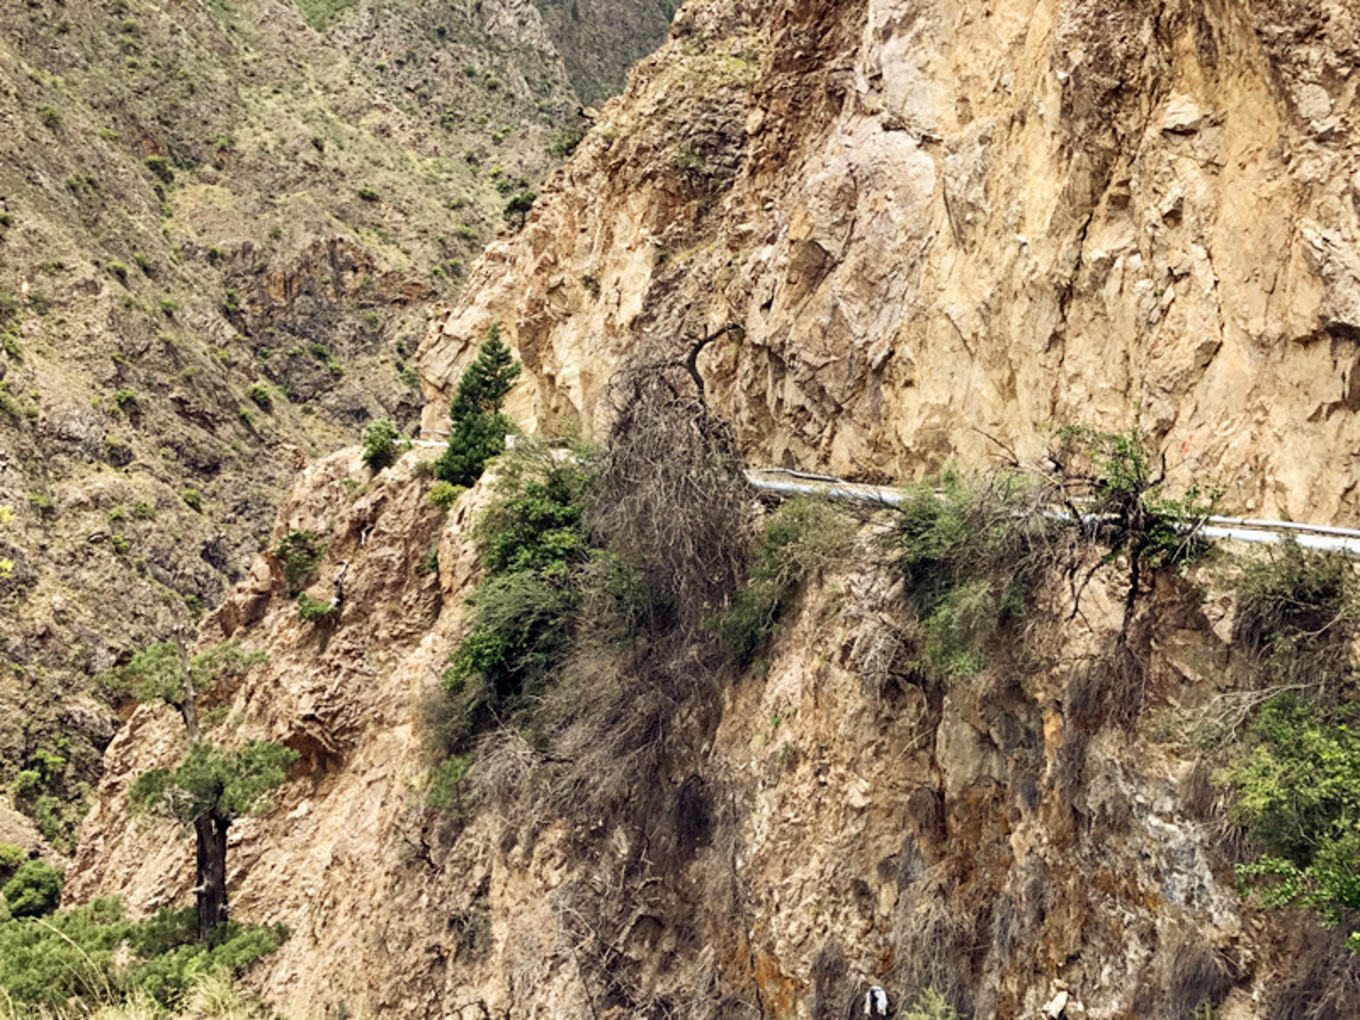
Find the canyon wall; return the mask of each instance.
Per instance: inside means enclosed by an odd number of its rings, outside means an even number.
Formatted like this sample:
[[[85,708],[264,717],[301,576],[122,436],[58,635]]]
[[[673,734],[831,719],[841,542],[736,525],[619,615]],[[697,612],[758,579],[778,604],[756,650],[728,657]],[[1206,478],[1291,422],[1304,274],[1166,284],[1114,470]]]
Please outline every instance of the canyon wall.
[[[607,380],[623,360],[675,357],[720,328],[737,325],[698,358],[711,398],[735,420],[751,461],[873,479],[918,477],[953,457],[974,468],[1010,454],[1041,457],[1052,425],[1080,421],[1118,430],[1137,424],[1165,445],[1175,479],[1226,483],[1232,510],[1343,521],[1354,517],[1360,263],[1354,68],[1360,37],[1353,5],[1324,3],[924,2],[844,2],[692,3],[679,14],[668,44],[636,69],[624,96],[605,106],[575,158],[543,191],[525,229],[490,245],[458,305],[423,344],[426,425],[438,427],[458,370],[491,323],[498,321],[529,367],[514,409],[527,425],[556,428],[575,420],[591,435],[609,418]]]
[[[1075,610],[1065,589],[1045,591],[978,678],[946,685],[911,664],[920,636],[871,521],[848,556],[810,581],[761,662],[682,704],[662,770],[625,776],[623,807],[598,814],[525,814],[525,799],[555,764],[512,729],[499,730],[478,768],[511,777],[460,814],[426,809],[421,714],[463,630],[477,559],[468,530],[488,491],[474,488],[443,518],[425,502],[419,450],[370,481],[354,450],[311,466],[274,530],[317,529],[331,540],[316,594],[347,558],[347,606],[333,629],[302,624],[268,555],[202,629],[205,643],[231,637],[270,651],[270,664],[208,700],[226,707],[220,739],[267,736],[299,749],[304,763],[270,815],[235,827],[230,880],[237,917],[288,923],[294,937],[252,977],[287,1016],[845,1018],[873,981],[889,989],[895,1008],[929,985],[976,1017],[1027,1018],[1066,995],[1066,1017],[1180,1019],[1211,1007],[1224,1020],[1347,1017],[1357,977],[1334,938],[1305,917],[1254,912],[1232,888],[1237,835],[1194,730],[1233,685],[1230,599],[1159,588],[1135,684],[1108,655],[1120,627],[1121,573],[1106,569]],[[767,2],[683,7],[665,47],[642,63],[538,201],[525,226],[494,241],[420,351],[426,427],[441,429],[457,375],[495,322],[526,366],[508,409],[524,429],[603,435],[612,417],[609,381],[617,367],[680,360],[706,339],[697,363],[710,402],[733,419],[746,460],[877,480],[921,477],[955,458],[967,468],[1042,456],[1052,424],[1139,425],[1165,446],[1174,482],[1224,481],[1229,510],[1345,521],[1353,508],[1360,286],[1353,125],[1356,14],[1341,4]],[[143,706],[114,740],[67,897],[121,891],[135,912],[186,900],[192,849],[168,828],[126,824],[127,782],[178,753],[176,720]]]
[[[353,450],[309,467],[275,529],[319,531],[331,544],[312,592],[323,598],[342,559],[348,562],[344,609],[334,625],[301,623],[276,560],[266,554],[200,633],[204,643],[230,638],[269,653],[267,666],[203,693],[211,740],[278,739],[303,757],[269,814],[233,825],[228,862],[233,917],[288,925],[293,935],[251,978],[286,1017],[753,1017],[840,1020],[873,982],[888,988],[896,1008],[931,986],[977,1017],[1027,1018],[1065,991],[1068,1018],[1184,1018],[1212,1003],[1221,1018],[1344,1018],[1356,975],[1336,937],[1302,915],[1258,913],[1236,893],[1231,865],[1241,845],[1199,740],[1207,721],[1232,701],[1231,601],[1212,587],[1204,599],[1172,586],[1156,595],[1145,669],[1131,686],[1109,654],[1122,617],[1121,572],[1103,572],[1086,592],[1076,617],[1066,582],[1041,590],[1027,618],[1002,633],[977,677],[949,682],[920,671],[920,638],[878,521],[861,528],[850,553],[811,579],[760,662],[689,694],[655,739],[668,745],[657,770],[611,761],[593,780],[623,791],[614,805],[586,790],[558,813],[535,809],[534,792],[563,767],[552,739],[520,723],[493,728],[457,806],[429,809],[428,722],[443,701],[438,679],[462,633],[479,560],[469,528],[491,495],[488,482],[466,493],[446,517],[428,505],[419,450],[372,480]],[[65,895],[70,902],[118,892],[135,915],[191,901],[193,846],[168,823],[129,818],[127,787],[137,775],[183,754],[183,727],[170,708],[140,706],[115,738]]]

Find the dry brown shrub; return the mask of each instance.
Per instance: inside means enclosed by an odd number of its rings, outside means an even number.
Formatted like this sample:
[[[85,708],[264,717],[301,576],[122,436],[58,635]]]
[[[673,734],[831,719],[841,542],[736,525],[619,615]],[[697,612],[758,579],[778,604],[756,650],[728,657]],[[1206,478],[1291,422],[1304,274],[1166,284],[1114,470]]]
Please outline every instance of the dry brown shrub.
[[[610,550],[640,565],[653,590],[664,595],[674,622],[692,638],[705,616],[725,605],[744,572],[755,520],[755,491],[744,476],[731,424],[715,415],[674,365],[648,365],[621,371],[611,383],[615,419],[610,433],[608,461],[597,502],[589,518],[590,529]]]

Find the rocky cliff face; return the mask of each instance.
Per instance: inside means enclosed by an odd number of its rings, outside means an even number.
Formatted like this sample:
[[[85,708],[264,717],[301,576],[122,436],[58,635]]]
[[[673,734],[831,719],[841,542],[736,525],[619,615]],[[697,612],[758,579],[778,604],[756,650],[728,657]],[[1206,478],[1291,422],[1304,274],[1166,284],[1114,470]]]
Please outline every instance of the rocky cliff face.
[[[429,766],[421,752],[422,710],[457,638],[478,559],[467,532],[487,489],[474,489],[443,519],[427,505],[413,453],[355,495],[366,472],[352,452],[337,454],[309,468],[275,529],[321,530],[331,544],[315,593],[347,559],[346,608],[333,628],[299,622],[276,563],[266,556],[203,629],[204,642],[230,637],[271,653],[267,667],[204,696],[216,741],[269,737],[298,749],[304,760],[270,815],[234,827],[228,864],[235,917],[288,924],[294,935],[253,977],[286,1016],[843,1018],[872,982],[888,987],[896,1005],[928,985],[979,1017],[1029,1018],[1065,990],[1068,1018],[1183,1018],[1211,1003],[1221,1018],[1345,1017],[1353,973],[1333,938],[1296,918],[1255,914],[1233,890],[1231,829],[1193,741],[1196,724],[1230,683],[1230,603],[1214,594],[1203,606],[1164,592],[1142,687],[1122,689],[1104,653],[1119,628],[1121,595],[1094,585],[1074,626],[1066,584],[1043,593],[1026,627],[1008,635],[978,679],[946,685],[924,679],[910,664],[917,636],[875,525],[862,531],[852,555],[810,582],[762,663],[688,706],[658,740],[674,742],[662,771],[598,776],[627,791],[617,810],[534,814],[532,790],[555,766],[511,728],[484,747],[465,813],[432,814],[424,805]],[[181,753],[182,727],[169,710],[140,707],[116,737],[66,894],[75,900],[118,891],[137,913],[188,899],[193,847],[166,825],[127,822],[126,784]],[[438,573],[421,566],[437,549]]]
[[[975,465],[1000,452],[990,436],[1033,458],[1053,423],[1138,424],[1167,445],[1177,478],[1226,480],[1234,509],[1341,520],[1354,515],[1356,314],[1360,304],[1353,67],[1358,54],[1356,13],[1346,4],[1053,3],[870,3],[691,4],[679,17],[667,47],[639,67],[624,97],[606,107],[575,159],[552,181],[523,234],[491,245],[460,304],[425,343],[424,372],[434,422],[470,345],[498,320],[529,366],[517,409],[534,423],[581,419],[588,432],[606,418],[604,382],[625,357],[672,356],[722,326],[739,325],[698,359],[712,396],[735,419],[752,460],[871,478],[918,476],[953,456]]]
[[[762,662],[678,714],[665,769],[625,777],[622,808],[592,817],[525,813],[545,763],[512,732],[499,733],[477,811],[441,822],[425,811],[418,711],[456,642],[476,561],[466,530],[485,492],[475,489],[442,521],[425,505],[412,454],[369,486],[352,451],[312,466],[275,528],[318,529],[332,540],[322,577],[351,559],[349,604],[333,632],[300,624],[268,557],[205,626],[204,641],[233,636],[271,652],[269,667],[210,697],[228,707],[221,734],[277,738],[304,752],[304,770],[269,817],[239,825],[231,879],[238,916],[289,923],[295,936],[255,977],[289,1016],[844,1017],[872,981],[901,999],[931,985],[977,1017],[1028,1018],[1065,994],[1067,1018],[1347,1017],[1357,976],[1331,936],[1297,918],[1253,913],[1232,890],[1233,829],[1187,729],[1229,686],[1231,604],[1164,590],[1133,687],[1106,654],[1119,625],[1118,572],[1093,585],[1076,620],[1064,591],[1050,591],[980,679],[946,686],[907,668],[916,633],[869,527],[851,556],[810,583]],[[953,458],[981,467],[1004,445],[1037,459],[1051,423],[1138,424],[1166,446],[1177,482],[1223,478],[1232,510],[1345,520],[1355,498],[1353,379],[1360,298],[1352,126],[1357,23],[1345,5],[851,2],[733,4],[722,1],[683,8],[664,50],[644,62],[540,198],[526,228],[493,243],[421,351],[427,425],[440,428],[458,371],[496,321],[527,367],[510,409],[526,429],[603,431],[611,416],[608,382],[616,366],[677,358],[728,326],[697,358],[709,399],[732,417],[748,459],[875,479],[920,476]],[[174,720],[142,707],[115,740],[68,896],[122,891],[138,911],[187,896],[192,852],[167,831],[126,826],[124,791],[131,776],[176,754]],[[418,568],[438,540],[439,580]]]

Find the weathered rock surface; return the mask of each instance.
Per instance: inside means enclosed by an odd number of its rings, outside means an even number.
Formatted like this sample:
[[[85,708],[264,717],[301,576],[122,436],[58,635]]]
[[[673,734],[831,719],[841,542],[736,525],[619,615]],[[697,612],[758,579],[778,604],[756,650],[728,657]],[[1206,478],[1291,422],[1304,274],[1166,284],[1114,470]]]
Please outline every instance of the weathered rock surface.
[[[1225,479],[1231,509],[1343,521],[1354,511],[1360,266],[1354,126],[1357,19],[1343,4],[1012,2],[715,2],[682,9],[667,47],[644,63],[541,198],[526,228],[493,244],[422,351],[427,426],[440,427],[459,369],[496,321],[527,368],[508,410],[530,431],[576,422],[594,435],[610,420],[608,378],[625,361],[682,357],[693,343],[735,323],[698,358],[709,397],[734,419],[749,459],[879,479],[922,475],[952,458],[980,467],[1004,444],[1037,458],[1051,423],[1139,424],[1166,444],[1175,480]],[[1159,618],[1134,692],[1097,660],[1118,627],[1119,591],[1090,587],[1080,617],[1054,592],[979,681],[931,684],[902,661],[914,637],[880,550],[869,542],[809,586],[764,659],[684,723],[698,738],[632,787],[639,809],[595,820],[521,816],[512,796],[441,827],[424,817],[417,702],[445,666],[477,567],[466,534],[479,489],[439,524],[406,460],[356,497],[359,461],[346,453],[311,468],[279,524],[332,536],[323,578],[349,558],[351,600],[333,633],[302,626],[264,560],[212,625],[272,653],[271,663],[232,692],[225,727],[282,740],[304,752],[304,771],[269,817],[239,825],[230,865],[237,917],[288,922],[296,935],[255,977],[281,1010],[296,1017],[845,1017],[871,981],[901,998],[931,984],[979,1017],[1185,1018],[1209,1001],[1225,1019],[1349,1016],[1355,971],[1311,922],[1256,914],[1235,895],[1221,796],[1177,729],[1222,692],[1230,607],[1218,599]],[[128,828],[122,798],[130,777],[176,753],[175,721],[141,708],[115,741],[68,895],[121,891],[139,912],[188,896],[192,853],[166,831]],[[439,582],[417,571],[438,534]],[[501,734],[501,766],[514,775],[515,737]]]
[[[877,479],[920,476],[952,457],[979,467],[1007,444],[1025,459],[1041,455],[1051,425],[1082,420],[1118,430],[1137,423],[1165,444],[1177,480],[1225,480],[1234,510],[1348,522],[1357,516],[1356,344],[1360,322],[1360,203],[1353,119],[1360,19],[1346,3],[1098,3],[1085,0],[945,4],[907,0],[689,5],[678,18],[669,45],[638,67],[624,96],[606,107],[575,158],[544,191],[525,230],[489,248],[460,303],[424,343],[427,424],[439,420],[460,366],[491,323],[500,322],[528,366],[513,410],[547,428],[576,418],[592,433],[608,418],[605,381],[625,357],[673,356],[722,325],[740,325],[698,359],[711,395],[736,421],[751,460]]]
[[[340,559],[349,560],[345,610],[334,628],[300,623],[276,565],[266,556],[204,627],[205,642],[234,636],[271,659],[237,686],[206,693],[205,704],[228,706],[213,739],[272,738],[302,751],[302,765],[267,817],[239,821],[230,839],[229,878],[235,917],[288,924],[294,935],[253,977],[288,1017],[587,1017],[639,1015],[839,1018],[873,981],[899,999],[931,984],[981,1017],[1030,1018],[1068,989],[1067,1017],[1183,1017],[1208,997],[1233,1018],[1284,1016],[1291,986],[1316,1000],[1339,950],[1307,924],[1253,913],[1237,896],[1221,837],[1222,803],[1176,726],[1224,689],[1223,601],[1163,615],[1144,691],[1121,693],[1102,672],[1083,669],[1118,632],[1120,596],[1093,585],[1074,626],[1063,593],[1051,592],[1025,630],[979,679],[947,686],[922,680],[909,664],[913,626],[873,528],[850,560],[811,583],[764,660],[723,690],[706,737],[672,756],[669,772],[636,776],[633,809],[597,819],[526,816],[519,794],[484,795],[468,817],[436,819],[423,807],[429,766],[421,751],[421,701],[435,691],[479,571],[468,528],[488,488],[472,489],[443,520],[428,506],[413,452],[355,496],[366,470],[352,450],[310,467],[275,528],[319,530],[331,541],[314,593],[323,596]],[[182,753],[182,728],[170,710],[140,707],[114,741],[65,895],[74,900],[118,891],[136,913],[190,900],[193,848],[168,825],[127,824],[126,787],[136,775]],[[529,745],[509,731],[498,736],[497,770],[534,761]],[[1147,697],[1138,728],[1108,725],[1122,698]],[[437,547],[438,576],[421,567]]]

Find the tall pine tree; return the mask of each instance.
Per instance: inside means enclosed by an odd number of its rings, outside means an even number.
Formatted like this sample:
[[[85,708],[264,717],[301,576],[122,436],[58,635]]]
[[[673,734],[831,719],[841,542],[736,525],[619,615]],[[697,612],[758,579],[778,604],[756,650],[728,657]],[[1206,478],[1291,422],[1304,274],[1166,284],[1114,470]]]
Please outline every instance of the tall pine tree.
[[[451,428],[448,448],[436,463],[436,477],[456,485],[470,486],[478,480],[487,461],[503,452],[506,434],[513,424],[500,410],[505,397],[522,370],[500,338],[499,324],[492,326],[474,361],[462,375],[451,408]]]

